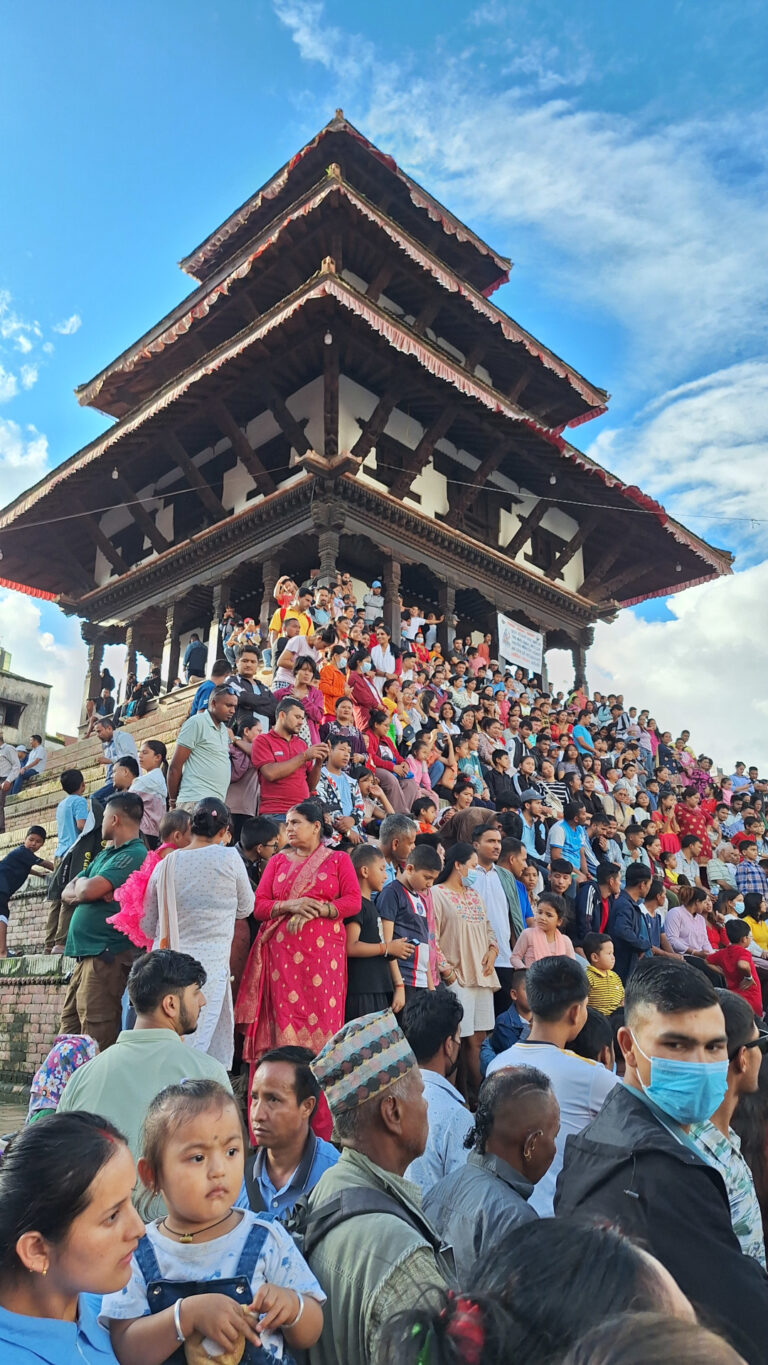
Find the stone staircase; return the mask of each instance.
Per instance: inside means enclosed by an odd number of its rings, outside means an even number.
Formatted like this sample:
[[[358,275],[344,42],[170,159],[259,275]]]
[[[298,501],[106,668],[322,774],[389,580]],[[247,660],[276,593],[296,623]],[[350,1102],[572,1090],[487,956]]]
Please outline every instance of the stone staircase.
[[[8,944],[15,956],[0,960],[0,1091],[24,1094],[35,1071],[45,1057],[58,1030],[58,1017],[73,961],[63,957],[44,954],[46,879],[31,877],[11,902]],[[79,768],[84,774],[87,793],[98,789],[104,782],[105,767],[97,762],[102,747],[96,736],[51,752],[43,780],[35,780],[18,795],[6,798],[6,832],[0,836],[0,858],[23,840],[30,824],[41,824],[49,835],[41,855],[51,860],[56,846],[56,806],[64,795],[59,779],[66,768]],[[195,687],[187,687],[161,698],[147,715],[130,726],[139,748],[144,739],[158,739],[166,744],[170,761],[177,733],[188,712]]]

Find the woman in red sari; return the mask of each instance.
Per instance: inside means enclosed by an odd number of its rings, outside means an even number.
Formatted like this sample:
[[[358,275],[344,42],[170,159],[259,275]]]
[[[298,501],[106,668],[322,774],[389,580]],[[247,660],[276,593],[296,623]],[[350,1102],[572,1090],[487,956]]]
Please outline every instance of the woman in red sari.
[[[253,1063],[270,1049],[286,1044],[304,1046],[317,1053],[344,1022],[347,976],[344,920],[360,912],[361,893],[349,855],[322,845],[322,808],[310,799],[289,810],[286,817],[287,847],[268,860],[255,894],[254,917],[263,925],[252,947],[237,997],[235,1020],[244,1033],[243,1059]]]

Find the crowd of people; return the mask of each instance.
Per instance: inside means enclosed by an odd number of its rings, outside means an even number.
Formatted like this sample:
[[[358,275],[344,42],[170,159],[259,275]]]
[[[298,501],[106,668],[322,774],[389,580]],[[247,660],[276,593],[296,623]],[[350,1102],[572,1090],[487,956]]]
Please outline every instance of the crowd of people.
[[[184,662],[196,692],[170,758],[158,739],[136,744],[129,717],[93,708],[105,782],[88,796],[80,770],[64,770],[53,861],[42,858],[46,830],[37,825],[0,864],[0,934],[28,873],[49,877],[46,947],[73,960],[58,1037],[32,1085],[28,1124],[10,1139],[0,1165],[0,1337],[4,1360],[133,1362],[306,1360],[309,1365],[481,1365],[695,1360],[763,1362],[768,1297],[764,1229],[768,1224],[767,1106],[768,858],[764,813],[768,783],[741,761],[729,777],[619,696],[551,694],[540,678],[495,657],[493,636],[474,632],[447,645],[443,621],[426,608],[404,607],[397,642],[388,629],[380,580],[357,600],[349,574],[326,587],[279,579],[267,635],[228,606],[221,621],[222,656],[205,679],[206,649],[192,638]]]

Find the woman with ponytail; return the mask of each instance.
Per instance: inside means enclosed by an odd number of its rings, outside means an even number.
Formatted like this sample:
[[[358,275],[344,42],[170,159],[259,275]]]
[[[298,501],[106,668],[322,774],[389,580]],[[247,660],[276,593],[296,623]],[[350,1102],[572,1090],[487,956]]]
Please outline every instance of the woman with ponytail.
[[[610,1228],[590,1227],[559,1218],[533,1221],[515,1229],[509,1238],[500,1237],[492,1256],[478,1263],[470,1280],[460,1293],[448,1292],[441,1301],[427,1300],[422,1308],[396,1316],[384,1329],[376,1365],[510,1365],[511,1361],[532,1365],[553,1365],[596,1324],[625,1312],[660,1312],[693,1325],[694,1309],[665,1268],[657,1260]]]
[[[165,743],[151,739],[143,742],[138,755],[141,772],[131,785],[131,790],[142,797],[144,812],[140,827],[140,832],[151,851],[157,847],[159,840],[159,829],[160,823],[167,810],[167,753]]]
[[[191,840],[188,848],[170,853],[154,870],[147,887],[142,930],[153,939],[152,948],[169,948],[190,954],[201,962],[207,974],[205,992],[206,1000],[195,1033],[187,1037],[190,1045],[218,1059],[228,1070],[233,1062],[234,1019],[230,977],[230,952],[236,919],[244,919],[253,913],[254,896],[243,861],[236,849],[225,846],[230,840],[230,813],[218,798],[206,798],[198,803],[192,815]]]

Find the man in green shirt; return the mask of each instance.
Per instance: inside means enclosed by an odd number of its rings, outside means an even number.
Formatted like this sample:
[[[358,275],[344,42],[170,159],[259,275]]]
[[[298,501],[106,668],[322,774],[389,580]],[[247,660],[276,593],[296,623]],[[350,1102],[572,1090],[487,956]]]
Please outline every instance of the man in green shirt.
[[[60,1024],[60,1033],[86,1034],[95,1039],[102,1051],[115,1042],[121,1024],[121,1002],[131,965],[137,953],[129,939],[106,922],[118,909],[112,895],[143,862],[148,850],[139,836],[139,827],[143,814],[142,798],[131,791],[113,794],[106,804],[102,825],[102,839],[110,845],[96,855],[85,872],[68,883],[62,894],[62,901],[75,907],[70,924],[65,949],[66,954],[78,960],[63,1005]]]
[[[213,796],[224,803],[231,778],[231,768],[229,755],[230,729],[237,705],[237,696],[225,685],[214,688],[209,700],[207,709],[188,718],[180,729],[169,770],[167,783],[170,808],[178,807],[192,811],[200,800]]]
[[[113,1046],[76,1070],[67,1083],[59,1107],[59,1112],[84,1111],[99,1114],[114,1124],[126,1137],[135,1161],[141,1156],[141,1132],[150,1104],[164,1087],[190,1079],[214,1079],[231,1092],[229,1077],[221,1062],[185,1043],[184,1039],[194,1034],[205,999],[206,972],[198,960],[187,954],[161,948],[142,955],[134,963],[128,979],[128,996],[137,1014],[134,1029],[121,1032]],[[165,1214],[163,1199],[156,1195],[142,1212],[146,1222]],[[146,1193],[139,1181],[134,1196],[135,1203]]]

